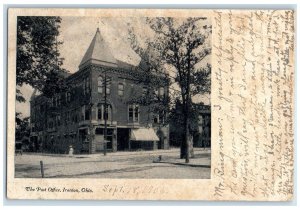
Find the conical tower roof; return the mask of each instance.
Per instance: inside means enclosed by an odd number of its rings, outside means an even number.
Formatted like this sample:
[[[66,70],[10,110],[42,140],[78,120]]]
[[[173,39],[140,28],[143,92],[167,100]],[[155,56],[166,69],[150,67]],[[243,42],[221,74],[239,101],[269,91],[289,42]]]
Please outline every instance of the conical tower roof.
[[[79,68],[81,68],[89,64],[96,64],[104,66],[113,67],[117,67],[117,61],[112,54],[108,46],[105,41],[101,35],[99,28],[98,27],[95,35],[84,56],[80,63]]]

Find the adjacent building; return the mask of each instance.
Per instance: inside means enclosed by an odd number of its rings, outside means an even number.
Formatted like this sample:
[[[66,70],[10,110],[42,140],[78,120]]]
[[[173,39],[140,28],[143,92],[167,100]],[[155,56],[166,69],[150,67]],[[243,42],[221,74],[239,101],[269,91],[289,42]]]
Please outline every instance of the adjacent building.
[[[194,147],[205,147],[203,148],[211,147],[211,107],[210,105],[198,104],[197,108],[198,110],[198,130],[199,131],[195,132],[193,140],[194,140]]]
[[[131,98],[142,97],[147,93],[147,86],[142,82],[145,75],[142,69],[130,65],[120,61],[116,60],[110,51],[109,47],[102,37],[98,28],[96,33],[85,54],[80,63],[78,71],[72,74],[65,74],[65,83],[68,87],[66,91],[58,93],[51,98],[40,95],[35,91],[32,96],[30,101],[31,123],[31,141],[34,142],[37,151],[51,152],[56,153],[68,153],[71,145],[75,153],[91,153],[103,152],[105,144],[108,151],[118,151],[144,149],[169,149],[169,126],[163,123],[165,117],[159,113],[150,112],[148,107],[137,103],[133,103]],[[159,85],[153,93],[156,96],[161,98],[168,97],[168,81],[161,75],[152,75],[158,78]],[[105,118],[107,122],[107,137],[104,142],[105,122]],[[105,104],[107,104],[107,110],[105,113]],[[107,96],[105,101],[105,91]]]
[[[211,147],[211,107],[210,105],[206,105],[202,103],[198,103],[200,104],[194,104],[195,111],[191,112],[193,113],[191,117],[192,124],[190,128],[190,133],[193,138],[193,146],[196,147],[205,147],[203,148]],[[178,119],[173,119],[173,121],[170,121],[170,145],[176,147],[180,147],[181,143],[184,138],[184,133],[183,129],[178,129],[179,126],[184,126],[180,123],[182,123],[182,119],[179,117],[176,118]],[[177,103],[175,108],[175,112],[176,112],[178,116],[182,115],[181,106],[181,105]]]

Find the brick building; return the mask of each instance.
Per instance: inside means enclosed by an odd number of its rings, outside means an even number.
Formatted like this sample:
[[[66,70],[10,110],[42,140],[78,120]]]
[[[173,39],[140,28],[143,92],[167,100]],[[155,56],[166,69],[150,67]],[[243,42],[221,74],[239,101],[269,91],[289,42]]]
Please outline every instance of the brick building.
[[[111,53],[108,46],[101,36],[99,29],[97,31],[84,56],[81,61],[78,71],[72,74],[65,74],[65,82],[68,87],[67,91],[56,94],[54,97],[50,98],[38,94],[35,90],[30,100],[31,126],[31,140],[34,144],[37,151],[60,153],[67,153],[71,144],[75,153],[95,153],[103,151],[104,147],[104,127],[105,117],[107,118],[107,139],[106,143],[108,151],[117,151],[137,149],[165,149],[169,148],[169,126],[161,123],[164,117],[156,113],[149,112],[148,107],[140,104],[130,102],[132,97],[143,96],[147,91],[147,87],[143,83],[144,73],[139,67],[135,67],[115,59]],[[168,81],[161,76],[155,75],[152,76],[159,78],[160,84],[154,92],[157,97],[168,97]],[[104,105],[105,80],[106,81],[107,109],[107,115],[105,116]]]

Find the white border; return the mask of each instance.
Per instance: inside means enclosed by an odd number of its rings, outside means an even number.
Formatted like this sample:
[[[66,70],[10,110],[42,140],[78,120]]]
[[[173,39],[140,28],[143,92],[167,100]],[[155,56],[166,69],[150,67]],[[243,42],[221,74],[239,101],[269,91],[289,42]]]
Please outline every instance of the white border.
[[[282,1],[270,0],[255,0],[240,2],[241,1],[211,0],[203,0],[200,2],[196,2],[192,0],[175,0],[171,1],[153,0],[149,0],[137,1],[129,0],[125,2],[121,0],[111,0],[107,1],[103,0],[91,0],[87,1],[79,0],[65,1],[67,0],[55,0],[47,1],[29,0],[25,2],[24,0],[2,0],[1,9],[3,12],[9,7],[77,7],[99,7],[114,8],[118,7],[125,8],[140,7],[166,8],[170,7],[175,8],[210,8],[249,8],[253,9],[258,8],[270,8],[274,9],[278,8],[295,7],[297,16],[296,29],[299,29],[299,4],[297,0],[286,0]],[[181,209],[183,204],[188,205],[205,205],[205,208],[211,208],[206,205],[226,205],[225,209],[231,209],[230,205],[251,205],[246,208],[253,208],[252,205],[264,206],[269,205],[277,205],[272,207],[272,209],[277,209],[281,208],[281,205],[295,205],[292,207],[296,207],[299,196],[298,191],[297,174],[297,163],[299,163],[299,155],[297,155],[299,144],[297,141],[298,133],[297,131],[298,119],[297,115],[298,111],[298,104],[299,92],[297,88],[299,80],[298,66],[296,62],[296,77],[295,84],[296,96],[295,117],[295,140],[296,144],[295,151],[295,199],[293,203],[259,202],[249,202],[245,203],[237,202],[183,202],[153,202],[149,201],[129,202],[124,201],[120,202],[99,202],[95,201],[91,202],[85,201],[36,201],[28,201],[24,202],[14,201],[9,201],[5,199],[5,176],[6,172],[5,167],[5,149],[4,144],[1,148],[2,152],[0,156],[1,163],[3,163],[3,168],[1,176],[1,182],[2,190],[0,195],[3,200],[5,205],[65,205],[76,205],[71,208],[74,208],[82,209],[82,205],[108,205],[118,205],[122,204],[125,205],[176,205]],[[5,13],[2,14],[0,23],[1,37],[3,49],[0,58],[2,66],[0,73],[0,78],[2,78],[2,82],[3,88],[0,92],[0,117],[1,115],[0,127],[1,141],[5,142],[6,122],[5,115],[6,107],[6,88],[5,88],[7,72],[6,64],[5,60],[7,40],[3,40],[6,38],[6,20]],[[298,44],[295,57],[297,58],[299,47]],[[37,206],[35,207],[30,207],[30,209],[41,208]],[[297,40],[299,40],[299,33],[297,33]],[[49,206],[47,206],[52,209],[54,207]],[[192,206],[188,206],[187,208],[192,208]],[[196,4],[198,5],[187,5],[190,4]],[[288,4],[295,4],[293,5],[286,5]],[[146,206],[142,208],[147,208]]]

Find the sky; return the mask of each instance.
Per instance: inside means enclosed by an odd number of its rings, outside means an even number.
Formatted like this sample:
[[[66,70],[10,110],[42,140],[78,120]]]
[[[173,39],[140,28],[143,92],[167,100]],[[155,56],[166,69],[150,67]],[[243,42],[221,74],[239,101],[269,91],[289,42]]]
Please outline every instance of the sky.
[[[152,34],[151,29],[144,24],[144,19],[138,18],[106,18],[84,17],[62,17],[59,40],[63,42],[59,49],[62,58],[64,58],[64,62],[63,67],[71,73],[76,72],[80,63],[96,32],[97,28],[99,28],[104,40],[107,42],[113,56],[118,60],[129,63],[129,64],[138,65],[140,61],[139,56],[131,49],[129,40],[128,39],[128,24],[134,25],[135,31],[142,40],[146,34]],[[16,103],[16,112],[22,112],[22,116],[26,117],[30,115],[30,106],[29,101],[34,89],[27,85],[24,85],[21,89],[22,93],[26,100],[26,103]],[[196,101],[198,102],[202,101],[206,104],[210,104],[210,97],[206,95],[202,97],[198,97]],[[205,60],[209,63],[210,56]]]

